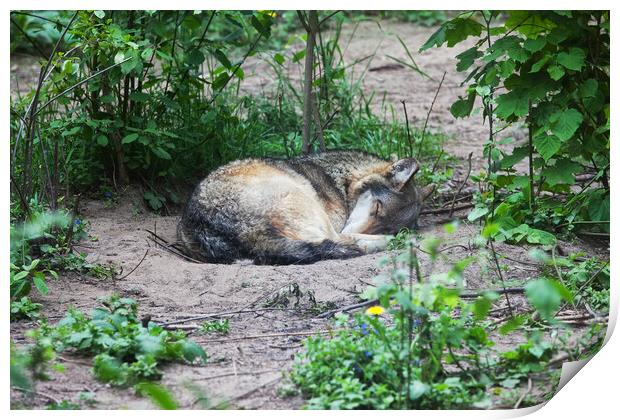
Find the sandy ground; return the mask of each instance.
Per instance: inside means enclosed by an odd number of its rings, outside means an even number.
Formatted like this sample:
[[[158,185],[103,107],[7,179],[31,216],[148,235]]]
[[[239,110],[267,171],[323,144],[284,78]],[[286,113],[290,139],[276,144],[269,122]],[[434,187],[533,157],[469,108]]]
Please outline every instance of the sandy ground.
[[[357,294],[381,272],[377,264],[388,252],[342,261],[325,261],[306,266],[254,266],[248,260],[230,265],[190,263],[157,247],[150,240],[146,228],[172,241],[174,237],[178,216],[161,217],[145,211],[135,190],[121,193],[117,207],[106,208],[102,202],[85,201],[80,210],[81,216],[92,224],[90,233],[99,239],[76,247],[80,252],[87,252],[89,261],[120,266],[127,274],[149,252],[142,264],[125,279],[114,282],[72,274],[62,275],[58,281],[50,281],[50,295],[33,297],[44,305],[44,315],[56,322],[71,305],[87,312],[98,305],[96,300],[116,292],[138,301],[141,316],[150,315],[154,321],[172,321],[205,314],[243,310],[247,312],[224,316],[230,320],[230,334],[226,336],[192,334],[193,339],[202,344],[210,355],[210,363],[201,367],[178,365],[165,366],[163,383],[171,389],[183,408],[201,408],[196,396],[188,390],[188,384],[199,387],[212,403],[228,400],[230,407],[254,409],[300,408],[304,401],[299,397],[281,397],[277,391],[283,382],[282,373],[289,369],[306,333],[328,330],[332,324],[313,313],[358,302]],[[466,43],[456,49],[435,49],[415,56],[418,63],[435,81],[429,80],[406,68],[373,71],[366,74],[363,85],[367,91],[376,91],[379,99],[385,91],[387,99],[399,110],[401,100],[406,100],[412,123],[422,125],[443,72],[447,73],[429,122],[431,129],[441,130],[452,137],[446,147],[447,151],[464,160],[470,152],[474,152],[474,167],[483,168],[482,148],[487,132],[479,116],[455,121],[449,112],[450,105],[463,90],[459,85],[464,76],[456,73],[454,56],[470,44]],[[38,383],[37,391],[54,398],[78,402],[80,391],[95,391],[96,408],[150,408],[152,403],[127,391],[104,386],[93,379],[88,360],[64,353],[65,374],[54,373],[51,381]],[[414,52],[435,29],[385,21],[381,30],[373,23],[362,23],[345,51],[346,60],[350,62],[377,51],[370,68],[378,68],[392,62],[386,55],[407,59],[394,34],[398,33]],[[522,284],[539,273],[529,260],[527,247],[498,244],[498,252],[518,261],[501,260],[507,267],[505,275],[512,285]],[[478,232],[478,227],[462,222],[457,233],[448,239],[446,245],[460,245],[441,253],[446,258],[433,266],[433,272],[447,271],[450,264],[470,254],[469,244]],[[494,275],[485,264],[475,264],[464,273],[468,289],[500,287]],[[271,79],[265,67],[257,62],[248,62],[246,85],[254,86],[256,94],[267,89]],[[442,216],[422,216],[420,222],[422,234],[443,235]],[[608,249],[580,243],[562,245],[567,252],[585,249],[587,253],[605,255]],[[24,332],[34,324],[23,321],[11,324],[12,337],[19,343],[25,343]],[[12,64],[12,73],[32,72],[32,68],[15,60]],[[520,337],[499,340],[501,346],[514,345]],[[34,404],[40,408],[50,401],[40,394]],[[431,270],[427,256],[422,255],[423,273]],[[511,303],[516,306],[524,305],[523,298],[515,294]],[[543,381],[537,385],[538,392],[554,385]],[[11,392],[14,404],[20,401],[20,392]],[[274,307],[274,300],[282,303],[285,310]],[[347,39],[353,28],[347,27],[343,39]],[[462,166],[455,176],[464,176]]]

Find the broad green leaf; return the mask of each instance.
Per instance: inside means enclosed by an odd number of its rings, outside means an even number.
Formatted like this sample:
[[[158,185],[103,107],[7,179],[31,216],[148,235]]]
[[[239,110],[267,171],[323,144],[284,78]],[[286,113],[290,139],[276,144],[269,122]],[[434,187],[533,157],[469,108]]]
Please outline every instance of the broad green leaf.
[[[446,30],[443,24],[438,30],[436,30],[422,46],[419,50],[419,52],[422,52],[433,47],[440,47],[445,42],[446,38]]]
[[[557,62],[568,69],[578,71],[584,66],[585,60],[586,55],[583,49],[579,48],[570,48],[568,53],[564,52],[560,52],[557,57]]]
[[[133,142],[138,139],[139,135],[140,134],[134,133],[130,134],[129,134],[122,139],[121,143],[124,144],[129,144]]]
[[[35,272],[33,276],[33,281],[35,286],[39,292],[43,295],[47,295],[49,291],[49,290],[45,282],[45,275],[41,272]]]
[[[588,79],[581,84],[579,88],[579,94],[581,98],[592,98],[597,96],[598,90],[598,83],[596,79]]]
[[[500,334],[505,335],[513,331],[521,326],[525,322],[526,318],[526,316],[522,315],[518,315],[510,319],[501,326],[500,326],[498,330]]]
[[[565,72],[563,68],[560,66],[556,65],[552,65],[547,68],[547,71],[549,75],[552,79],[556,81],[560,79],[564,76]]]
[[[478,58],[482,56],[482,52],[477,49],[477,47],[473,47],[456,56],[457,59],[459,60],[456,67],[457,71],[463,71],[469,68],[474,62]]]
[[[460,118],[469,116],[473,108],[474,103],[475,99],[475,93],[470,93],[466,99],[461,98],[451,105],[450,111],[455,118]]]
[[[543,37],[539,37],[535,39],[528,39],[524,41],[523,46],[526,50],[533,53],[542,50],[546,44],[546,39]]]
[[[545,167],[541,173],[541,174],[549,185],[566,184],[572,185],[575,181],[574,173],[582,172],[582,166],[567,159],[559,159],[554,165]]]
[[[529,101],[528,96],[523,92],[511,91],[497,97],[496,101],[497,105],[495,112],[498,117],[502,119],[507,119],[513,115],[519,117],[525,116],[528,112],[529,108]]]
[[[97,18],[102,19],[105,17],[105,12],[102,10],[95,10],[93,13]]]
[[[543,132],[534,137],[533,142],[534,147],[543,158],[546,162],[557,153],[561,146],[562,142],[557,136],[553,135],[549,135]]]
[[[409,389],[409,396],[411,400],[416,400],[423,396],[428,390],[429,392],[430,387],[429,385],[418,380],[414,380]]]
[[[570,108],[554,113],[549,119],[552,123],[550,129],[561,141],[566,141],[572,137],[583,121],[583,117],[580,112],[572,108]]]
[[[220,63],[222,63],[226,68],[231,69],[232,65],[230,61],[226,56],[220,49],[216,49],[213,53]]]
[[[480,296],[475,300],[473,304],[472,311],[476,320],[480,320],[484,319],[487,315],[492,306],[491,300],[484,296]]]
[[[218,75],[212,83],[213,90],[217,90],[221,89],[226,86],[231,76],[226,72],[223,72]]]
[[[98,135],[96,140],[98,145],[103,146],[107,146],[109,142],[108,137],[104,135]]]
[[[168,410],[175,410],[178,408],[178,404],[168,389],[162,385],[154,383],[138,383],[135,388],[140,394],[146,396],[156,405],[161,409]]]
[[[504,156],[500,163],[501,169],[509,169],[529,155],[529,149],[526,145],[522,147],[515,147],[513,150],[511,155]]]
[[[182,340],[182,350],[183,358],[189,363],[204,363],[207,361],[208,357],[206,353],[201,346],[190,340]]]
[[[546,55],[532,65],[530,72],[531,73],[535,73],[541,70],[544,65],[549,61],[550,57],[551,56]]]
[[[558,281],[545,278],[542,278],[528,283],[525,288],[525,293],[530,303],[540,314],[544,318],[548,320],[552,318],[555,312],[558,310],[562,300],[570,302],[572,298],[570,292]]]
[[[273,57],[274,61],[276,61],[279,65],[283,65],[285,61],[285,59],[283,55],[279,53],[275,53]]]
[[[475,208],[469,213],[468,218],[469,221],[474,221],[485,215],[489,213],[489,208],[478,207],[476,208]]]
[[[190,65],[194,66],[198,66],[202,64],[204,62],[205,58],[204,54],[198,49],[196,48],[192,50],[189,53],[186,58],[186,62]]]
[[[14,276],[13,275],[13,280],[15,281],[20,280],[28,276],[29,274],[29,272],[27,271],[21,271]]]
[[[466,39],[470,36],[479,36],[484,28],[484,26],[472,18],[456,18],[445,23],[446,29],[445,39],[446,39],[448,47],[452,47],[458,43]]]
[[[166,160],[170,160],[173,158],[172,157],[166,150],[161,147],[158,146],[151,149],[156,156],[162,159]]]

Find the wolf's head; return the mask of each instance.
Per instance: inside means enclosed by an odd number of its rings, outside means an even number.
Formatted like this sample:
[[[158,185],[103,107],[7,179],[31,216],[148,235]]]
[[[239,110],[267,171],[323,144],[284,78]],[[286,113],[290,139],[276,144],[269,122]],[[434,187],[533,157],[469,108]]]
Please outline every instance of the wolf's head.
[[[435,186],[431,185],[421,188],[415,185],[414,176],[419,168],[418,163],[411,157],[393,162],[383,171],[368,176],[356,182],[354,194],[356,198],[342,233],[387,234],[394,234],[403,228],[416,228],[419,215],[423,202],[434,190]]]

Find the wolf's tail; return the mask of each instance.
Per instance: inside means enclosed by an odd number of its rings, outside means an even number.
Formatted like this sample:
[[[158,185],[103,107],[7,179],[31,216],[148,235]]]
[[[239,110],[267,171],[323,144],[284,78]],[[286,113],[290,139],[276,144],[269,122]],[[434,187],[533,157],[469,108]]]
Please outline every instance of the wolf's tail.
[[[361,248],[353,244],[339,243],[326,239],[319,243],[313,243],[300,240],[295,240],[284,237],[274,238],[273,247],[269,247],[269,251],[255,252],[254,257],[255,264],[279,265],[298,264],[307,264],[322,260],[331,259],[344,259],[356,257],[364,254]]]

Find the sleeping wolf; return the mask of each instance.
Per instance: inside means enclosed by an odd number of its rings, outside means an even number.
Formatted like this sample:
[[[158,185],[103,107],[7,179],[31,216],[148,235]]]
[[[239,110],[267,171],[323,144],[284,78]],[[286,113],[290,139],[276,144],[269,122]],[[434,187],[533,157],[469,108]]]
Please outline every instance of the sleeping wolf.
[[[416,186],[413,179],[419,167],[414,159],[387,161],[367,153],[355,151],[330,151],[289,160],[269,159],[249,159],[232,162],[214,171],[196,187],[189,200],[178,226],[178,239],[187,254],[204,262],[229,263],[241,258],[252,258],[258,264],[294,264],[309,263],[324,259],[351,257],[386,249],[388,238],[384,235],[394,233],[405,227],[417,227],[417,220],[423,201],[432,191],[432,186],[423,189]]]

